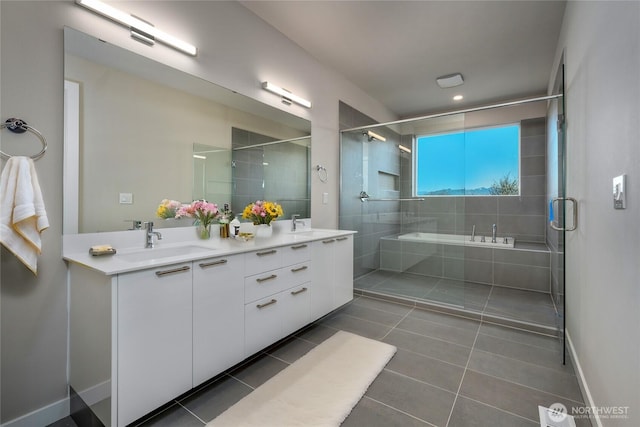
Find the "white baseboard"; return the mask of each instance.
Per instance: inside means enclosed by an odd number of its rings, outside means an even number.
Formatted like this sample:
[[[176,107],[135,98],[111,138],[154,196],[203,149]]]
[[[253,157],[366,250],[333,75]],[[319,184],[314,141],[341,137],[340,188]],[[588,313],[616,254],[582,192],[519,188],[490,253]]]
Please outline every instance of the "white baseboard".
[[[68,397],[59,401],[38,409],[15,419],[2,424],[0,427],[43,427],[55,422],[65,417],[69,416],[70,410],[70,402]]]
[[[567,344],[574,367],[576,371],[576,375],[583,395],[587,402],[585,402],[586,405],[593,408],[597,406],[594,401],[589,388],[576,351],[570,336],[569,330],[565,329],[566,338]],[[594,421],[597,427],[603,427],[602,421],[597,413],[591,416],[590,419],[593,426]]]

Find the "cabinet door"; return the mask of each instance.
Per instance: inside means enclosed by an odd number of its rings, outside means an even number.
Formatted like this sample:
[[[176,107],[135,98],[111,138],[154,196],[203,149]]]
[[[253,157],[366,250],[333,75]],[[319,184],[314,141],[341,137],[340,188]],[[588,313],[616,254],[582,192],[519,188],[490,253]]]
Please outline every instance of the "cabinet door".
[[[336,245],[335,239],[329,239],[314,241],[312,247],[313,273],[312,278],[313,292],[311,295],[311,312],[313,321],[325,315],[334,309],[334,288],[333,284],[334,272],[334,260],[333,251]]]
[[[311,283],[307,282],[283,292],[281,298],[283,305],[282,311],[283,316],[282,323],[282,337],[286,336],[292,333],[306,325],[312,321],[310,313],[311,301]]]
[[[236,255],[193,262],[193,383],[194,387],[241,361],[244,357],[244,255]]]
[[[169,401],[192,387],[192,280],[191,263],[164,267],[156,270],[146,270],[118,275],[117,289],[117,356],[118,427],[125,425]]]
[[[249,356],[273,343],[282,337],[282,327],[281,294],[276,294],[266,298],[249,303],[245,305],[245,357]]]
[[[335,245],[333,249],[335,259],[334,266],[334,308],[340,307],[353,299],[353,235],[337,237]]]

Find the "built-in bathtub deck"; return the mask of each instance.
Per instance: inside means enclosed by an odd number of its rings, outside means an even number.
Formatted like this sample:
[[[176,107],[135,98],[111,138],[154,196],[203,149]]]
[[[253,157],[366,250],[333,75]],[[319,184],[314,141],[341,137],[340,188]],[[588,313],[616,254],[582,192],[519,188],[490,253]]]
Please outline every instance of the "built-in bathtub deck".
[[[500,243],[482,246],[467,244],[468,238],[453,240],[427,240],[407,239],[400,235],[380,239],[380,257],[379,270],[410,273],[439,278],[493,285],[522,290],[551,293],[550,252],[545,243],[536,243],[516,242],[514,247]]]

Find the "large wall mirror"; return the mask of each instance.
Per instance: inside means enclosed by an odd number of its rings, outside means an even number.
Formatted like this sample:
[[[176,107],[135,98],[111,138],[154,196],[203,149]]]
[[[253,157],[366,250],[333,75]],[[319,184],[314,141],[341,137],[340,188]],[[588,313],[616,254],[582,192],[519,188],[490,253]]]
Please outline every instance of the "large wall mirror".
[[[131,228],[134,220],[154,220],[157,226],[181,226],[180,221],[163,221],[155,216],[157,207],[164,198],[187,203],[198,198],[221,204],[229,203],[235,212],[241,212],[247,202],[259,199],[275,200],[282,204],[287,216],[296,213],[304,217],[310,217],[310,121],[301,118],[131,52],[73,29],[65,27],[65,137],[64,234],[126,230]]]

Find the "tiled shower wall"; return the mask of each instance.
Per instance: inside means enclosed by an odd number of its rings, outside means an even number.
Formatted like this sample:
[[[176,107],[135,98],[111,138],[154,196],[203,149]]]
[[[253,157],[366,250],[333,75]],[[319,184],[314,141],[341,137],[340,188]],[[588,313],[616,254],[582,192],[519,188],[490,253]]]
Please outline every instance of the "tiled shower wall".
[[[411,198],[411,156],[397,149],[397,143],[409,144],[411,136],[400,136],[387,129],[375,131],[388,138],[385,143],[368,143],[360,133],[343,134],[341,152],[341,168],[340,227],[359,231],[355,238],[354,277],[379,269],[380,238],[396,234],[417,231],[451,234],[471,234],[472,225],[476,225],[476,235],[490,235],[492,223],[497,225],[498,235],[515,237],[516,241],[545,243],[547,217],[546,186],[546,118],[541,118],[521,121],[521,196],[509,196],[428,197],[425,201],[397,202],[362,202],[358,196],[365,187],[370,195],[380,198]],[[346,104],[340,103],[340,127],[344,129],[377,123]],[[379,189],[380,171],[385,178],[385,188],[388,188],[388,176],[397,177],[397,192]]]
[[[232,128],[232,170],[234,187],[232,193],[232,209],[237,213],[241,213],[246,205],[257,200],[270,200],[279,202],[283,208],[286,219],[293,214],[299,214],[301,218],[309,218],[309,147],[292,143],[285,143],[263,146],[241,150],[234,149],[275,141],[274,138],[238,128]],[[287,193],[287,200],[277,197]]]

